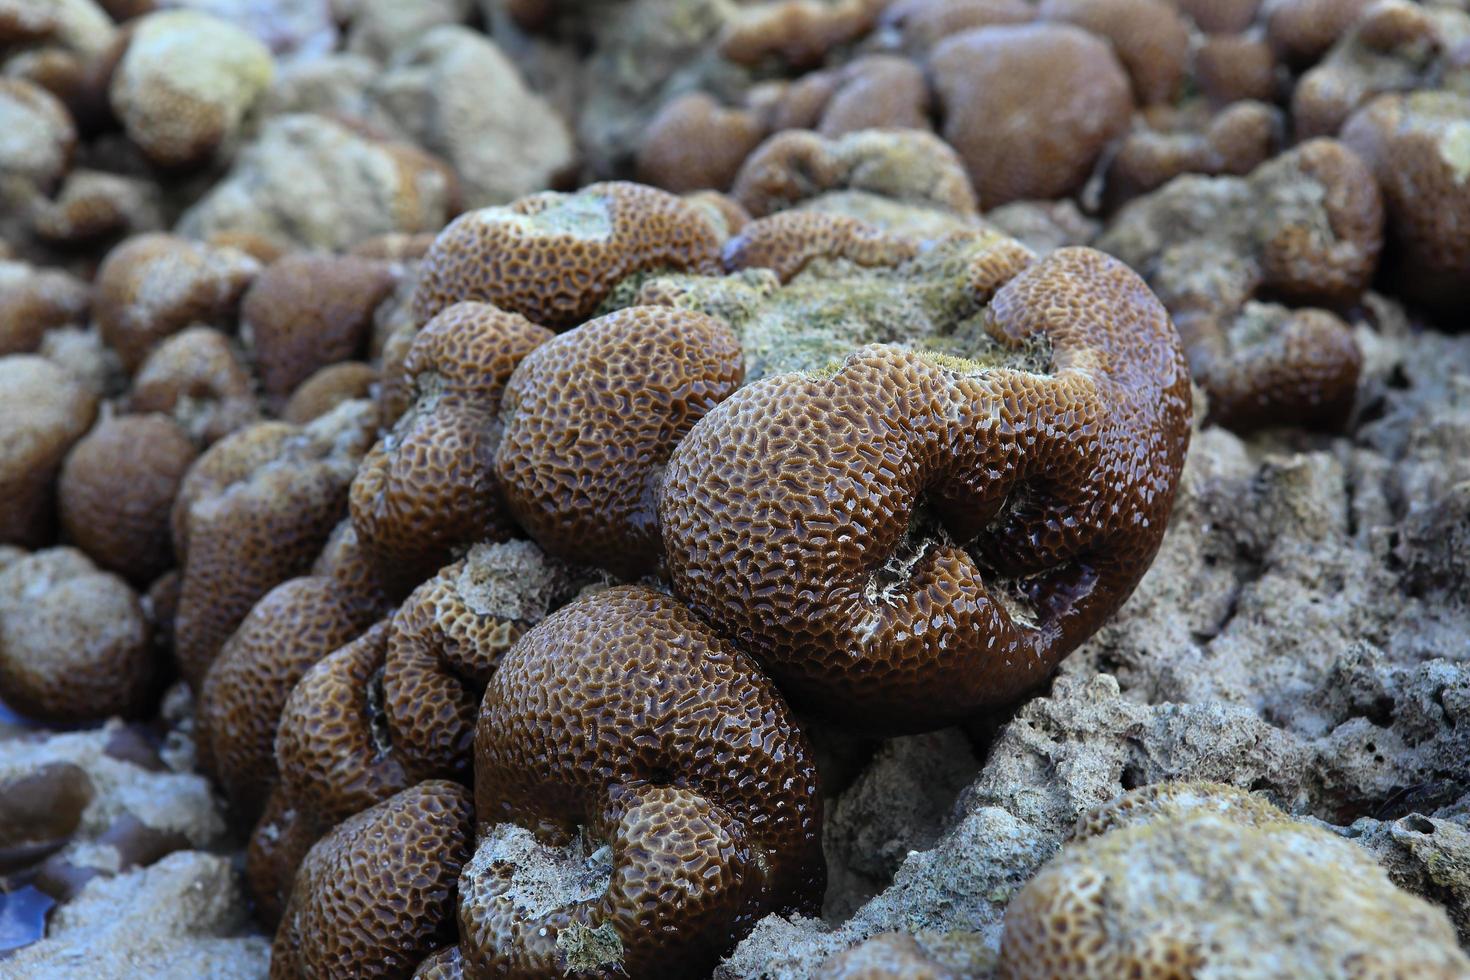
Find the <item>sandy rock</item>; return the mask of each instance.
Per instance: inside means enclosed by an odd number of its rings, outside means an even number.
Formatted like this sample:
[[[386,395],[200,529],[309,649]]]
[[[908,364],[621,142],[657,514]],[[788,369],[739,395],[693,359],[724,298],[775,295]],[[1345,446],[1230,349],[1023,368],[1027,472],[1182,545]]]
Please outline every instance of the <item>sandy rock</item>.
[[[384,61],[417,42],[424,34],[440,26],[459,24],[468,19],[472,8],[472,0],[423,0],[413,3],[404,3],[399,0],[356,0],[347,40],[347,51]]]
[[[251,232],[283,246],[342,250],[364,239],[389,232],[438,230],[449,215],[451,182],[439,165],[415,149],[366,137],[323,117],[293,113],[268,120],[256,141],[240,152],[228,176],[185,214],[176,227],[180,234],[202,239],[224,231]]]
[[[465,206],[471,208],[503,203],[548,187],[573,161],[572,137],[556,111],[526,87],[515,67],[490,40],[466,27],[437,26],[395,53],[387,71],[373,83],[369,96],[378,111],[386,115],[401,133],[453,165],[462,180]]]
[[[6,962],[6,975],[17,980],[45,980],[79,972],[102,980],[134,978],[142,972],[151,977],[184,980],[207,976],[221,980],[251,980],[268,975],[269,939],[248,933],[248,901],[228,858],[192,850],[172,854],[151,867],[138,869],[112,878],[95,880],[77,899],[54,914],[45,939],[21,950]]]

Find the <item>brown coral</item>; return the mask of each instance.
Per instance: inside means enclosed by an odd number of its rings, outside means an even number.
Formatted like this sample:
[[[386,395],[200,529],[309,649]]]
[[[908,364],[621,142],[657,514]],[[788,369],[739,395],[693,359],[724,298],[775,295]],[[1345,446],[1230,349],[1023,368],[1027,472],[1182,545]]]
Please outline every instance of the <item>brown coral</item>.
[[[1035,8],[1024,0],[897,0],[886,6],[881,21],[884,26],[901,33],[905,50],[915,55],[923,55],[941,41],[970,29],[987,26],[1026,23],[1036,18]]]
[[[1278,86],[1277,65],[1274,53],[1265,40],[1249,35],[1215,35],[1205,39],[1195,53],[1195,80],[1212,104],[1219,106],[1242,100],[1275,102]]]
[[[852,61],[835,72],[833,91],[822,109],[817,129],[825,136],[836,137],[847,133],[876,128],[929,129],[930,91],[922,69],[907,58],[890,55],[868,55]]]
[[[90,290],[85,282],[61,270],[35,268],[24,263],[0,260],[0,355],[35,352],[48,329],[84,322],[90,303]]]
[[[1265,20],[1269,40],[1293,66],[1306,66],[1317,62],[1358,20],[1375,0],[1280,0],[1268,5]]]
[[[72,449],[64,463],[58,486],[61,524],[72,541],[101,566],[126,577],[135,585],[143,586],[174,565],[170,534],[170,510],[184,475],[198,454],[194,444],[174,422],[159,414],[105,418]]]
[[[1192,118],[1192,114],[1164,110],[1148,115],[1150,125],[1137,127],[1122,140],[1107,167],[1107,200],[1116,205],[1153,189],[1184,173],[1245,175],[1267,160],[1281,142],[1283,125],[1279,111],[1260,102],[1238,102],[1203,121]]]
[[[473,829],[473,813],[468,792],[456,784],[431,780],[412,787],[339,825],[311,849],[298,874],[271,951],[272,980],[295,980],[316,977],[407,978],[426,955],[443,944],[446,930],[452,928],[456,879],[468,855]]]
[[[93,304],[96,321],[105,341],[116,351],[129,371],[136,370],[157,342],[195,323],[222,325],[233,319],[239,299],[261,267],[252,257],[232,249],[217,249],[161,232],[132,237],[111,251],[100,267],[94,289]]]
[[[1363,357],[1347,325],[1331,312],[1310,309],[1293,311],[1277,306],[1251,303],[1229,317],[1187,309],[1175,317],[1194,376],[1208,396],[1208,420],[1240,433],[1277,424],[1331,430],[1343,427],[1353,407]]]
[[[724,108],[705,92],[688,93],[667,103],[648,124],[637,158],[637,174],[640,181],[678,193],[702,189],[724,190],[729,186],[744,159],[766,134],[757,115],[747,110]]]
[[[984,323],[1000,366],[908,353],[881,344],[862,349],[831,372],[775,376],[747,386],[711,412],[680,445],[670,462],[659,504],[668,566],[675,589],[700,614],[745,645],[792,696],[869,728],[928,728],[1011,702],[1045,680],[1051,669],[1121,605],[1149,565],[1163,534],[1188,439],[1191,397],[1184,359],[1166,312],[1139,278],[1120,263],[1088,248],[1056,250],[1011,279],[993,296]]]
[[[1367,7],[1351,29],[1335,44],[1326,59],[1300,78],[1291,98],[1292,115],[1298,137],[1333,136],[1352,113],[1378,94],[1442,85],[1447,81],[1443,77],[1452,62],[1467,60],[1462,48],[1470,39],[1470,14],[1456,9],[1423,6],[1403,0],[1385,0]]]
[[[143,232],[158,228],[163,223],[157,189],[144,180],[77,168],[70,173],[54,200],[48,201],[36,209],[32,221],[36,235],[49,242],[72,246],[91,245],[101,240],[127,232]]]
[[[730,193],[755,217],[762,217],[835,191],[853,191],[880,196],[911,205],[921,205],[965,218],[978,213],[975,193],[960,157],[945,142],[932,134],[916,131],[861,131],[833,139],[805,131],[782,131],[761,144],[743,163]]]
[[[1343,141],[1363,158],[1376,176],[1385,198],[1392,273],[1405,296],[1448,315],[1460,314],[1470,298],[1470,165],[1470,95],[1418,92],[1380,97],[1352,117],[1342,131]]]
[[[819,838],[821,805],[809,747],[775,688],[749,659],[668,597],[643,587],[620,587],[582,598],[549,617],[508,652],[485,694],[475,737],[477,819],[489,832],[461,880],[459,924],[465,976],[546,976],[571,970],[619,969],[631,976],[695,974],[704,970],[768,910],[816,911],[825,879]],[[597,876],[589,887],[559,888],[532,906],[520,888],[536,889],[536,852],[558,847],[579,868],[587,867],[574,835],[580,825],[593,840],[610,844],[592,857]]]
[[[351,514],[360,538],[372,552],[416,583],[445,561],[453,547],[489,537],[505,538],[511,530],[495,488],[494,457],[499,441],[498,413],[503,387],[522,358],[554,335],[523,317],[479,302],[462,302],[444,309],[417,335],[405,361],[404,374],[415,402],[368,454],[351,486]]]
[[[98,570],[78,550],[58,547],[22,558],[0,569],[0,699],[20,713],[40,721],[68,724],[103,720],[113,714],[136,715],[147,707],[155,676],[150,632],[136,594],[118,577]]]
[[[197,691],[218,651],[259,598],[277,584],[306,572],[346,509],[348,486],[374,427],[375,416],[367,402],[352,402],[302,428],[282,423],[261,423],[238,432],[212,446],[192,467],[176,499],[172,519],[174,543],[182,562],[183,577],[176,623],[176,656],[184,676]]]
[[[317,369],[360,355],[365,348],[374,310],[393,287],[394,277],[387,264],[351,256],[290,255],[271,264],[257,277],[244,296],[240,309],[242,328],[249,331],[264,393],[278,404]]]
[[[26,354],[0,358],[0,502],[0,544],[42,545],[50,539],[55,525],[55,481],[65,455],[91,425],[96,413],[96,396],[56,365],[42,358]]]
[[[203,768],[215,777],[238,814],[253,821],[276,782],[274,742],[281,711],[293,687],[313,664],[356,637],[381,611],[343,589],[340,583],[327,576],[307,576],[288,580],[272,589],[257,601],[210,665],[200,689],[197,712]]]
[[[1188,24],[1175,8],[1162,0],[1042,0],[1037,10],[1041,20],[1074,24],[1107,39],[1130,76],[1136,101],[1145,106],[1172,100],[1183,82],[1188,64],[1190,49]]]
[[[636,306],[593,320],[542,345],[523,360],[507,384],[502,411],[503,434],[494,465],[508,509],[522,528],[551,553],[634,577],[655,567],[661,550],[656,511],[657,487],[670,453],[694,424],[738,386],[745,372],[739,344],[727,325],[706,314],[664,307]]]
[[[282,420],[295,424],[304,424],[328,412],[344,401],[370,397],[373,386],[377,383],[378,373],[371,365],[360,361],[343,361],[320,369],[298,385],[281,411]]]
[[[1056,23],[979,28],[950,38],[934,48],[929,64],[944,120],[942,133],[965,161],[983,207],[990,208],[1018,199],[1055,198],[1080,189],[1108,142],[1126,130],[1133,106],[1127,75],[1105,41],[1079,28]]]
[[[908,237],[885,232],[855,218],[827,213],[787,211],[753,221],[726,244],[723,257],[726,269],[732,271],[756,268],[772,269],[781,282],[788,282],[816,258],[843,259],[861,266],[894,266],[918,254],[920,243]]]
[[[48,91],[28,81],[12,78],[0,78],[0,120],[12,133],[21,137],[9,139],[0,147],[0,171],[7,180],[22,180],[43,192],[48,192],[68,169],[77,141],[76,127],[66,107]]]
[[[259,419],[260,410],[254,395],[253,380],[227,338],[217,330],[205,327],[190,327],[161,341],[138,369],[126,405],[132,412],[157,412],[171,417],[197,442],[208,445]]]
[[[832,48],[852,41],[873,30],[887,0],[771,0],[741,9],[722,31],[717,41],[719,51],[726,58],[738,64],[753,66],[769,59],[778,60],[795,69],[811,68],[821,63]]]
[[[550,327],[563,329],[587,319],[617,282],[639,271],[669,269],[707,273],[717,271],[719,239],[694,206],[666,192],[638,184],[614,182],[591,185],[574,194],[548,192],[523,198],[505,207],[486,208],[463,215],[443,230],[425,257],[415,298],[415,314],[421,324],[451,304],[466,300],[486,301]]]

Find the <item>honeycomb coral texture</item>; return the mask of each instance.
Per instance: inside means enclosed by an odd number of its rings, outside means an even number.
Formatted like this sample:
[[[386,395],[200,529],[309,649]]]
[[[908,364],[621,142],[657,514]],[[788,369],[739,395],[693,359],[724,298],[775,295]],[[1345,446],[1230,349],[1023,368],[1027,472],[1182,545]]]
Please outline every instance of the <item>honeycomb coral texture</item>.
[[[1043,371],[953,363],[878,345],[860,350],[828,375],[780,375],[747,386],[711,412],[676,450],[665,479],[660,509],[671,581],[692,607],[753,652],[787,692],[821,710],[900,727],[959,717],[1012,700],[1043,681],[1052,667],[1126,599],[1159,546],[1188,441],[1191,396],[1183,357],[1167,314],[1137,276],[1114,260],[1087,249],[1070,249],[1043,258],[1001,287],[990,305],[986,328],[1000,347],[1047,342],[1051,354]]]

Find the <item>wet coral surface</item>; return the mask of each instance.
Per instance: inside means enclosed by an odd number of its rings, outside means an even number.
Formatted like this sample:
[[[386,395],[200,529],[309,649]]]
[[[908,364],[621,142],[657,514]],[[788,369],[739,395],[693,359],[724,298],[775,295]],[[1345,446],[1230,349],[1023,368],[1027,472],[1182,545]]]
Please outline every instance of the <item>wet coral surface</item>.
[[[1470,977],[1470,5],[1444,0],[0,0],[0,976],[23,978],[717,978]]]

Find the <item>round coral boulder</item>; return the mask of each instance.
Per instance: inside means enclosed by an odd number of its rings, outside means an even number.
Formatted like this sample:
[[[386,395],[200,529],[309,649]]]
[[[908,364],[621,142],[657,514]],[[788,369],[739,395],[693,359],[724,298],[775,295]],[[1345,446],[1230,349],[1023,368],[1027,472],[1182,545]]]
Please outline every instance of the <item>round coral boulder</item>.
[[[1052,252],[1002,285],[985,313],[989,364],[869,345],[829,371],[772,376],[747,386],[710,412],[674,451],[659,501],[667,564],[676,591],[694,610],[756,655],[788,694],[817,709],[873,728],[930,729],[1015,700],[1044,681],[1057,662],[1096,630],[1127,598],[1159,548],[1188,442],[1191,402],[1186,364],[1168,315],[1140,278],[1120,263],[1091,249]]]
[[[705,314],[663,307],[641,306],[620,310],[557,337],[526,356],[508,382],[502,409],[504,431],[496,458],[496,470],[507,505],[518,523],[542,546],[562,557],[607,568],[629,577],[654,569],[661,551],[656,512],[658,485],[673,447],[707,412],[736,389],[744,374],[740,345],[726,324]]]
[[[812,914],[820,904],[825,877],[820,841],[821,806],[810,748],[777,690],[751,660],[667,595],[629,585],[586,596],[559,610],[523,637],[506,656],[486,690],[475,736],[476,814],[485,834],[460,886],[460,945],[468,976],[556,976],[573,969],[618,968],[628,976],[697,975],[709,971],[716,959],[768,912],[791,910]],[[547,860],[589,879],[588,885],[539,887]],[[578,842],[578,827],[601,846],[589,862]]]
[[[1107,42],[1079,28],[1060,23],[986,27],[956,35],[935,47],[929,62],[943,117],[943,135],[964,158],[983,207],[992,208],[1015,200],[1057,198],[1080,189],[1107,144],[1127,130],[1133,106],[1128,76]]]

